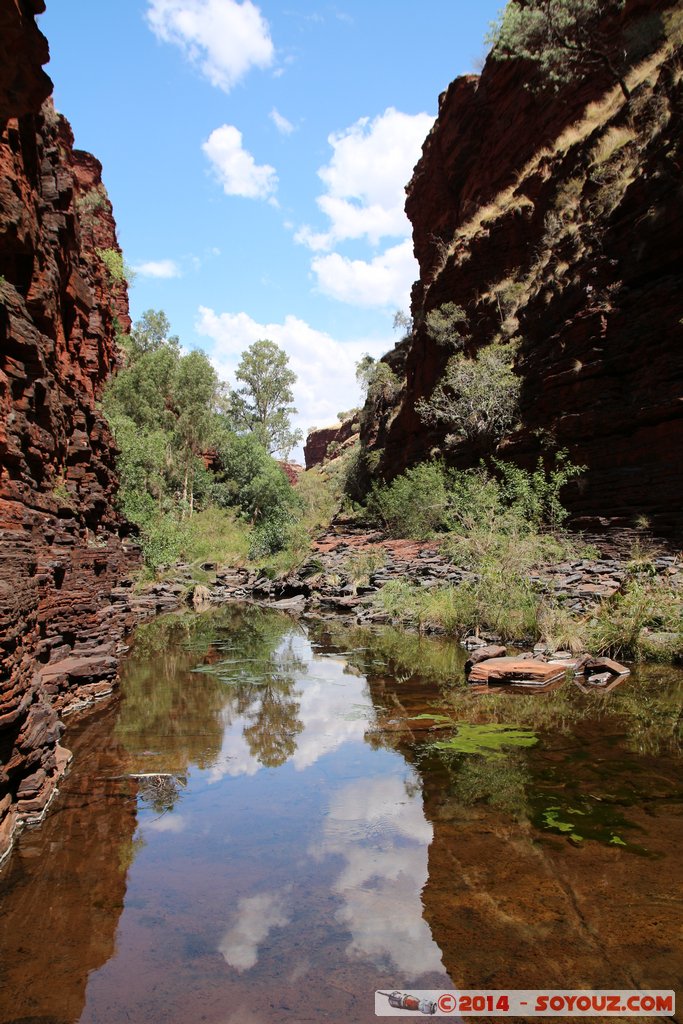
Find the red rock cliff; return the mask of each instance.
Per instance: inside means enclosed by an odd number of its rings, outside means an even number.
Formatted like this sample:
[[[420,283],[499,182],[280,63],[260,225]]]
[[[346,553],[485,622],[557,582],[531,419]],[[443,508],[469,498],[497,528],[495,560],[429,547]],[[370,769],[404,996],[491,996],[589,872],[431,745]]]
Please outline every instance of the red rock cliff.
[[[52,85],[40,66],[47,58],[47,45],[33,18],[44,6],[36,0],[8,0],[0,13],[0,859],[7,848],[17,821],[41,816],[68,756],[58,745],[62,726],[57,715],[111,688],[116,656],[128,618],[128,604],[112,592],[136,556],[121,543],[122,528],[113,507],[116,488],[113,441],[97,408],[103,385],[117,364],[116,332],[129,326],[126,286],[113,280],[97,250],[119,251],[111,207],[101,182],[101,166],[92,156],[75,150],[69,124],[56,114],[48,95]]]
[[[446,440],[447,429],[427,429],[414,409],[417,399],[430,397],[451,353],[428,336],[425,314],[451,301],[468,314],[468,355],[495,341],[517,343],[516,370],[523,382],[519,428],[501,444],[498,455],[531,466],[543,446],[569,449],[572,459],[589,470],[564,496],[576,523],[630,525],[643,516],[660,532],[680,532],[683,501],[683,333],[679,298],[683,281],[682,125],[683,85],[681,71],[683,5],[630,0],[623,15],[643,49],[628,75],[632,96],[627,104],[618,87],[596,77],[558,94],[529,90],[530,68],[518,61],[488,61],[481,76],[458,78],[440,98],[439,115],[406,193],[421,278],[413,288],[414,331],[402,387],[393,404],[365,428],[365,443],[381,452],[381,467],[389,477],[436,451],[460,467],[475,464],[484,453],[471,445]]]

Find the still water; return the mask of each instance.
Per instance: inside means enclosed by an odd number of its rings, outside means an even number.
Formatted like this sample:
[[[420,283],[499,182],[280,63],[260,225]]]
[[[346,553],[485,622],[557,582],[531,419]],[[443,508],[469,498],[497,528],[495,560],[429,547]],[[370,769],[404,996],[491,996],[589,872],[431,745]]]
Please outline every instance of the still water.
[[[455,644],[387,631],[372,632],[324,622],[300,623],[263,609],[234,607],[224,611],[167,617],[140,629],[125,664],[120,697],[71,723],[63,740],[76,758],[42,827],[24,833],[0,875],[0,1024],[147,1024],[267,1024],[310,1021],[365,1022],[375,1021],[373,992],[379,988],[676,988],[681,974],[683,797],[680,732],[683,673],[666,667],[635,675],[611,694],[585,694],[569,681],[550,694],[472,696],[463,685],[463,653]]]

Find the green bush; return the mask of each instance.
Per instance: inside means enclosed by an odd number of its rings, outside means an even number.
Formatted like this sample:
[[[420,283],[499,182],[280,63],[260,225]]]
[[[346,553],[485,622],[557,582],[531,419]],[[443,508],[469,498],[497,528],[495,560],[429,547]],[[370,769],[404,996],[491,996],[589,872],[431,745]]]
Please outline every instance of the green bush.
[[[443,526],[448,517],[449,497],[448,476],[441,463],[422,463],[410,469],[387,485],[374,485],[368,500],[368,509],[385,527],[391,536],[410,537],[417,539],[427,539]]]
[[[468,318],[463,308],[449,301],[432,310],[426,316],[427,333],[437,344],[450,346],[456,349],[461,349],[469,337],[463,330],[467,330]]]
[[[492,555],[501,555],[501,538],[507,536],[521,538],[535,533],[544,527],[557,528],[568,515],[560,500],[560,492],[565,483],[582,472],[582,468],[571,464],[565,451],[560,451],[546,470],[542,458],[533,472],[493,459],[493,464],[500,477],[495,477],[484,467],[466,471],[449,470],[439,461],[420,463],[385,485],[375,484],[368,499],[368,511],[392,536],[426,539],[439,532],[451,533],[454,544],[471,549],[470,561],[480,562],[482,554],[489,549]]]
[[[96,248],[96,252],[105,266],[111,281],[121,283],[129,280],[130,275],[128,270],[125,266],[123,256],[120,251],[110,248],[104,249],[100,248]]]
[[[537,640],[540,634],[539,624],[540,598],[528,581],[522,577],[511,577],[500,570],[490,569],[482,574],[478,581],[457,586],[425,588],[402,581],[390,581],[377,594],[376,601],[383,610],[394,619],[413,624],[423,629],[436,629],[460,638],[476,630],[492,631],[504,640]]]
[[[599,654],[606,654],[612,657],[640,660],[647,657],[657,660],[673,660],[683,653],[683,606],[680,598],[662,580],[634,577],[629,580],[622,592],[603,602],[588,627],[591,650]]]
[[[521,380],[514,372],[514,346],[493,344],[481,350],[474,359],[460,353],[454,356],[448,362],[443,376],[437,383],[429,399],[420,399],[414,407],[425,424],[432,425],[442,424],[456,433],[453,439],[463,438],[473,441],[497,442],[511,430],[517,418]]]

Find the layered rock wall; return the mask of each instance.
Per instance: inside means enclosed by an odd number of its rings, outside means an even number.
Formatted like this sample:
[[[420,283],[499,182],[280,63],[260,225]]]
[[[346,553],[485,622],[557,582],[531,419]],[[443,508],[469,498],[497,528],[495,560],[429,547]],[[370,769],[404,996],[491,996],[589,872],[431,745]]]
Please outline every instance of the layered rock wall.
[[[110,689],[122,638],[131,618],[128,603],[118,585],[127,575],[138,554],[121,540],[122,526],[113,508],[116,489],[113,442],[97,405],[105,382],[117,365],[116,333],[129,327],[125,282],[114,280],[101,255],[107,250],[120,255],[110,203],[101,181],[101,167],[93,157],[73,149],[72,131],[47,98],[51,83],[40,67],[47,57],[47,45],[32,16],[44,8],[37,0],[13,0],[0,11],[0,394],[0,859],[7,848],[17,822],[41,816],[69,755],[58,746],[62,727],[58,715]]]
[[[338,455],[350,440],[357,437],[359,428],[358,413],[340,423],[327,427],[311,430],[308,434],[304,448],[306,470],[321,465]]]
[[[564,495],[576,523],[593,529],[648,521],[657,532],[680,533],[683,502],[683,334],[679,296],[683,282],[683,213],[681,131],[683,88],[680,70],[683,5],[630,0],[623,13],[630,39],[637,39],[641,51],[628,77],[632,95],[627,103],[617,85],[596,77],[558,93],[534,91],[530,67],[519,61],[488,61],[481,76],[457,79],[440,98],[439,115],[408,188],[407,208],[421,275],[413,290],[414,330],[401,389],[395,400],[363,431],[366,444],[381,454],[380,468],[390,477],[433,453],[463,468],[494,452],[490,446],[448,439],[453,427],[427,428],[414,407],[420,398],[429,399],[453,352],[430,337],[424,318],[448,301],[462,307],[467,317],[465,352],[469,357],[493,342],[515,344],[515,372],[523,379],[519,426],[498,448],[496,455],[531,467],[543,450],[567,448],[573,461],[589,469]]]

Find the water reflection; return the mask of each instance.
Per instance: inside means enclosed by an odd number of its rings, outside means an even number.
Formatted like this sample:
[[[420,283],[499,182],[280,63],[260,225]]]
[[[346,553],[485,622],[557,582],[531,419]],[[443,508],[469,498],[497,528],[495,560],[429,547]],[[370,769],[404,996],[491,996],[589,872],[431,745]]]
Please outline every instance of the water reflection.
[[[290,923],[291,913],[287,906],[286,892],[273,892],[242,898],[238,904],[235,922],[223,938],[219,946],[219,950],[227,964],[241,973],[255,966],[258,960],[258,949],[274,928],[282,928]]]
[[[456,645],[387,630],[377,633],[320,623],[305,626],[259,608],[232,608],[224,612],[160,620],[141,630],[125,667],[122,702],[84,724],[75,767],[47,824],[25,838],[0,880],[4,912],[0,924],[0,1024],[31,1016],[87,1024],[206,1021],[210,1024],[374,1020],[373,990],[379,988],[580,986],[670,987],[676,977],[679,865],[672,853],[683,837],[675,700],[683,677],[633,678],[627,688],[605,695],[583,694],[569,686],[547,695],[472,697],[461,684],[464,654]],[[479,751],[437,751],[427,712],[449,714],[457,722],[506,724],[533,731],[539,743],[488,758]]]
[[[428,878],[427,849],[432,839],[432,826],[425,820],[420,792],[399,777],[353,782],[337,792],[332,799],[324,827],[322,843],[313,851],[314,856],[338,856],[345,865],[332,886],[344,902],[335,917],[348,928],[352,938],[345,948],[347,956],[364,958],[393,967],[397,977],[443,971],[441,955],[422,916],[421,891]]]
[[[135,840],[136,784],[122,776],[126,752],[111,739],[118,708],[112,706],[88,715],[79,726],[69,729],[69,743],[78,759],[78,768],[62,782],[57,805],[40,829],[26,831],[0,873],[0,1023],[22,1020],[69,1022],[81,1019],[88,975],[109,961],[114,953],[114,938],[125,901],[128,871],[142,845]]]

